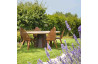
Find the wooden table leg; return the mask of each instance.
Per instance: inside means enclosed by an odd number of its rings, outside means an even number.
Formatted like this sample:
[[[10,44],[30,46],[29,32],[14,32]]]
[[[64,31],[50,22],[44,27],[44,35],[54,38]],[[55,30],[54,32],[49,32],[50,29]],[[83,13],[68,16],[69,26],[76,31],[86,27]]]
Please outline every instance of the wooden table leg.
[[[42,47],[47,47],[46,35],[47,34],[43,34],[42,37]]]
[[[52,41],[50,41],[50,45],[52,48]]]
[[[39,48],[46,47],[47,44],[46,41],[47,43],[46,38],[46,34],[37,34],[37,41],[36,42]]]

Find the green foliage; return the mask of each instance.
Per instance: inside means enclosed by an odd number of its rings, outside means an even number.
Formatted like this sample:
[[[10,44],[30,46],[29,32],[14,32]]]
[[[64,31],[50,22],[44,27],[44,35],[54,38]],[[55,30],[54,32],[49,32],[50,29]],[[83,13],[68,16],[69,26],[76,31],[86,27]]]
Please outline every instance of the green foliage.
[[[22,3],[22,2],[18,4],[17,7],[17,25],[24,28],[29,30],[33,28],[33,30],[36,26],[41,27],[43,27],[45,16],[46,18],[45,11],[46,7],[45,9],[41,4],[39,6],[38,2],[36,2],[33,4],[30,2]]]
[[[52,15],[48,15],[44,12],[46,12],[46,8],[42,5],[44,4],[38,4],[37,0],[33,5],[31,2],[21,3],[23,2],[18,3],[17,8],[17,26],[25,28],[27,30],[31,30],[35,28],[36,27],[38,27],[42,30],[51,30],[55,25],[56,29],[56,30],[61,31],[65,29],[65,31],[64,35],[65,35],[69,34],[71,37],[72,34],[68,32],[68,31],[65,24],[65,21],[66,19],[68,23],[72,29],[73,33],[75,33],[77,37],[79,36],[78,31],[79,30],[77,30],[79,26],[81,23],[81,18],[78,18],[77,14],[65,13],[67,14],[65,14],[61,12],[57,12]],[[17,29],[19,29],[18,27]]]
[[[21,27],[17,26],[17,30],[19,30],[19,28]]]
[[[72,29],[73,33],[75,33],[77,37],[79,36],[78,29],[78,28],[81,23],[81,19],[77,17],[77,14],[74,15],[70,13],[63,14],[62,12],[56,12],[56,13],[52,15],[48,15],[47,17],[49,18],[47,19],[48,27],[47,27],[49,30],[54,26],[57,28],[55,29],[62,32],[65,28],[65,35],[70,34],[68,35],[72,36],[72,34],[68,32],[68,31],[65,24],[65,20],[67,20],[69,25],[70,25],[71,29]]]
[[[18,30],[17,33],[17,42],[20,42],[21,38],[20,36],[20,32]]]
[[[79,36],[78,29],[78,28],[81,24],[81,19],[77,17],[77,14],[73,15],[71,13],[67,13],[65,14],[66,20],[67,20],[69,25],[70,25],[71,28],[73,33],[75,33],[77,37]]]

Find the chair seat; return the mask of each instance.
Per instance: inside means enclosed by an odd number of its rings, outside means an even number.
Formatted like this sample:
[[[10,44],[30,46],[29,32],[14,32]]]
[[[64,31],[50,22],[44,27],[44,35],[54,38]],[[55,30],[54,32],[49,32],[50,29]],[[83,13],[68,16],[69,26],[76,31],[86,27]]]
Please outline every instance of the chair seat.
[[[60,39],[60,37],[56,37],[56,39]]]

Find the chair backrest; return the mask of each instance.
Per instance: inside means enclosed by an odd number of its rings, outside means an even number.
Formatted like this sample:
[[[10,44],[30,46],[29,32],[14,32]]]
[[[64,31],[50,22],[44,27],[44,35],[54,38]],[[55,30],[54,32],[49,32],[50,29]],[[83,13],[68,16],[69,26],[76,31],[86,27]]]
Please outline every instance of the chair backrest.
[[[56,28],[54,26],[49,33],[46,39],[46,40],[53,41],[56,39]]]
[[[24,41],[26,41],[30,40],[30,38],[26,31],[22,28],[20,28],[20,34]]]
[[[41,30],[37,27],[35,27],[34,31],[39,31]],[[37,37],[37,34],[33,34],[33,37]]]
[[[65,31],[65,28],[62,32],[62,34],[60,36],[61,40]]]
[[[20,31],[20,35],[22,38],[21,33],[21,28],[22,30],[21,26],[19,30]]]
[[[35,27],[34,31],[40,31],[39,27]]]
[[[21,34],[21,29],[24,29],[20,27],[19,32],[20,30],[20,34],[21,40],[19,41],[23,40],[23,38]]]

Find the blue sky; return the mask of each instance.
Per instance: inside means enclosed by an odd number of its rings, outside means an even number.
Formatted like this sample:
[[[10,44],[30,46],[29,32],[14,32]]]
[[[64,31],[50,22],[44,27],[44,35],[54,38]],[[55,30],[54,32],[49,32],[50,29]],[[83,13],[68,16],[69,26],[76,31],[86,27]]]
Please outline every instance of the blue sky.
[[[81,0],[38,0],[39,3],[43,2],[41,3],[45,4],[46,9],[47,7],[46,13],[48,14],[52,14],[56,12],[57,11],[65,13],[71,12],[73,14],[77,14],[79,18],[80,16],[81,18]],[[33,4],[35,0],[22,0],[22,1],[26,2],[27,1],[31,1]],[[19,1],[21,0],[19,0],[17,0]]]

